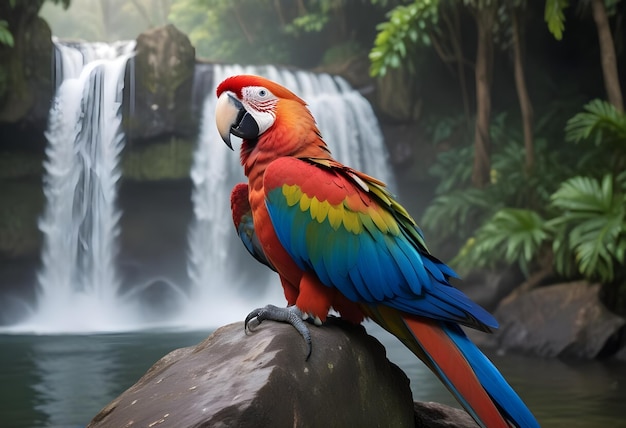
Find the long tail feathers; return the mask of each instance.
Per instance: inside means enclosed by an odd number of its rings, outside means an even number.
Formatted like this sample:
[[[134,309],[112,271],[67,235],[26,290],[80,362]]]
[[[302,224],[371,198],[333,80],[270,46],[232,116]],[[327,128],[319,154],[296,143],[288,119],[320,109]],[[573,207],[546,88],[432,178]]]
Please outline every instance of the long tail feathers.
[[[375,309],[370,309],[368,315],[374,320],[397,337],[434,372],[460,403],[479,425],[486,428],[515,426],[521,428],[539,427],[538,423],[527,407],[487,357],[471,342],[460,328],[455,324],[406,315],[386,307],[379,306]]]

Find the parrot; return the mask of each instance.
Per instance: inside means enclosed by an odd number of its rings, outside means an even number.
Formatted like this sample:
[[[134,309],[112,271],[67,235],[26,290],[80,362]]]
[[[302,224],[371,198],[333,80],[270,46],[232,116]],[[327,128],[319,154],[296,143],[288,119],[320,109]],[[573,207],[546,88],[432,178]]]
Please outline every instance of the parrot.
[[[309,325],[323,325],[332,310],[347,321],[358,324],[369,318],[394,335],[430,369],[481,427],[539,427],[535,417],[493,364],[466,335],[461,325],[490,333],[499,326],[494,317],[450,283],[458,275],[452,269],[429,252],[421,229],[382,181],[334,160],[305,101],[278,83],[257,75],[233,75],[217,85],[215,115],[216,127],[224,143],[232,150],[231,135],[241,138],[240,159],[247,182],[236,185],[231,194],[233,220],[239,236],[254,257],[278,273],[287,304],[284,308],[270,305],[253,310],[245,319],[244,329],[251,330],[266,320],[288,322],[299,332],[307,346],[307,360],[311,354],[312,346]]]

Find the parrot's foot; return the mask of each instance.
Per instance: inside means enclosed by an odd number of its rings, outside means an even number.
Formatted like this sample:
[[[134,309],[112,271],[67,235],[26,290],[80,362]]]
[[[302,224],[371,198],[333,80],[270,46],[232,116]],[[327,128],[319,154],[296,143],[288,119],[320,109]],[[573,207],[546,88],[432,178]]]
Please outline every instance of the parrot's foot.
[[[252,331],[261,324],[262,321],[269,320],[280,322],[285,322],[291,324],[300,334],[303,338],[307,346],[307,351],[306,360],[308,360],[312,351],[312,339],[308,328],[304,320],[310,317],[308,315],[304,316],[301,310],[295,305],[286,307],[277,307],[273,305],[268,305],[262,308],[258,308],[249,313],[244,322],[244,328],[248,331]]]

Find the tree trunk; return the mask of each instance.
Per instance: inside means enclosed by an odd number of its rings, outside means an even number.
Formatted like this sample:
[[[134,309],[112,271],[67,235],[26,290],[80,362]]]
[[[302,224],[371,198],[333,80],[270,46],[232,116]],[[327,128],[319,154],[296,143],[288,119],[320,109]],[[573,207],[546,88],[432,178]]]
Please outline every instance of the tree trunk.
[[[619,111],[624,111],[623,101],[618,74],[616,57],[614,44],[606,9],[603,0],[591,0],[593,16],[596,26],[598,34],[601,56],[601,62],[603,73],[605,87],[609,102],[615,106]]]
[[[447,25],[449,33],[453,56],[455,60],[461,93],[465,119],[469,130],[471,120],[470,117],[470,103],[465,75],[465,62],[462,48],[461,39],[459,12],[457,7],[452,7],[450,13],[452,17],[451,19],[447,12],[443,11],[443,20]]]
[[[523,127],[525,154],[525,165],[526,173],[529,175],[534,167],[535,160],[533,138],[533,110],[526,84],[522,56],[522,50],[521,31],[519,23],[519,18],[514,10],[512,18],[514,65],[514,73],[516,86],[521,112]]]
[[[475,68],[476,102],[475,146],[474,160],[472,174],[472,184],[476,187],[483,187],[490,182],[490,136],[489,131],[491,107],[491,98],[490,93],[492,77],[493,55],[493,41],[491,32],[493,25],[495,8],[484,8],[475,11],[475,16],[478,32],[478,39]]]

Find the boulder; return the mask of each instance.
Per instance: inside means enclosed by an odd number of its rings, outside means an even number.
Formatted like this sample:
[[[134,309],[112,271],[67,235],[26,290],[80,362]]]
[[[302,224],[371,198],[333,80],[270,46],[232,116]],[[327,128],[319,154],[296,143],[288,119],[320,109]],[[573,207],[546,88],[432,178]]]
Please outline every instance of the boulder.
[[[127,125],[127,134],[132,139],[149,139],[165,135],[195,136],[197,132],[197,118],[191,115],[191,105],[195,60],[195,49],[186,35],[171,24],[144,32],[138,36],[134,61],[134,82],[130,82],[130,72],[127,76],[124,99],[134,103]]]
[[[418,79],[411,78],[404,69],[391,69],[390,67],[385,75],[377,81],[377,90],[373,101],[379,114],[392,120],[405,123],[405,122],[418,121],[422,115],[422,98],[417,98],[413,95],[416,91],[415,87],[419,86]]]
[[[605,348],[612,345],[626,324],[626,320],[610,312],[601,302],[599,298],[600,285],[580,281],[537,288],[527,293],[505,299],[500,304],[494,314],[500,323],[500,328],[482,345],[497,347],[504,351],[513,350],[545,357],[569,357],[591,359],[605,354]]]
[[[524,276],[520,270],[516,267],[510,267],[508,268],[495,270],[491,269],[476,269],[464,277],[462,281],[456,281],[452,279],[454,285],[465,293],[474,301],[489,311],[494,311],[502,299],[511,293],[516,287],[516,286],[524,281]]]
[[[313,351],[309,360],[305,361],[305,342],[291,326],[267,321],[247,336],[241,322],[220,328],[197,346],[175,350],[161,359],[135,384],[99,412],[88,426],[92,428],[141,426],[178,427],[251,427],[268,426],[275,427],[332,426],[405,427],[424,426],[433,427],[456,426],[476,426],[467,414],[445,406],[428,403],[418,406],[420,417],[415,414],[408,379],[400,369],[387,360],[384,347],[360,326],[353,326],[332,318],[323,328],[311,328]]]

